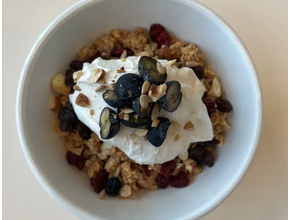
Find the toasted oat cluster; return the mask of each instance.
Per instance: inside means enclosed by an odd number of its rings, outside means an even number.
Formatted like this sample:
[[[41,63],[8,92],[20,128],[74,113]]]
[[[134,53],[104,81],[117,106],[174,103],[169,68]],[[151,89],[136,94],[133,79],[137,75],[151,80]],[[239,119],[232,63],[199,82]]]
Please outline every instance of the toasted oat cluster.
[[[124,198],[134,198],[140,189],[156,190],[160,188],[172,187],[179,188],[187,186],[194,175],[201,173],[202,167],[206,166],[213,167],[215,160],[215,149],[224,144],[224,132],[230,129],[227,120],[227,115],[232,109],[231,103],[224,98],[224,92],[220,81],[214,72],[206,65],[205,58],[201,53],[197,45],[180,40],[174,36],[170,36],[163,26],[159,24],[153,24],[148,32],[145,28],[137,27],[134,32],[119,29],[111,30],[106,35],[96,38],[93,45],[86,46],[79,51],[76,58],[64,73],[59,73],[53,76],[51,82],[53,90],[59,94],[50,99],[50,109],[56,113],[58,118],[54,123],[54,128],[58,135],[65,136],[67,153],[66,158],[69,164],[74,165],[80,170],[86,172],[90,179],[91,186],[101,200],[105,195],[114,196],[119,195]],[[132,160],[116,146],[111,146],[101,141],[97,134],[93,133],[89,128],[79,121],[69,101],[68,95],[79,89],[76,85],[76,81],[81,77],[83,63],[92,61],[99,57],[106,59],[126,59],[127,56],[145,56],[157,59],[165,59],[169,60],[176,59],[175,65],[180,68],[185,66],[193,69],[205,88],[203,100],[211,120],[215,139],[205,142],[191,143],[188,147],[188,151],[172,160],[162,164],[146,165],[140,165]],[[151,88],[145,82],[142,88],[142,94],[147,92],[151,99],[159,99],[164,92],[162,87]],[[89,103],[88,98],[80,94],[76,101],[78,105],[86,107]],[[90,79],[95,82],[102,79],[102,72],[98,71]],[[194,130],[194,125],[189,121],[183,128],[189,130]],[[171,121],[172,126],[181,127],[177,121]],[[94,109],[89,114],[94,115]],[[157,126],[159,121],[153,121]],[[181,137],[175,136],[176,141]]]

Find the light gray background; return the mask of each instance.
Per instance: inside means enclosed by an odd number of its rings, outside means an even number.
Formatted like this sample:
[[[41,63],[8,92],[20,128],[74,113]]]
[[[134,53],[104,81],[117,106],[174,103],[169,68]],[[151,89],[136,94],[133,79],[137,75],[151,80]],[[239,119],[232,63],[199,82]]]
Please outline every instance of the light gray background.
[[[287,0],[220,0],[216,1],[208,0],[200,0],[206,5],[223,17],[235,30],[244,42],[250,53],[257,67],[263,92],[264,106],[264,120],[261,139],[255,158],[246,176],[234,192],[215,210],[203,218],[203,220],[221,220],[225,219],[244,220],[278,220],[287,219],[287,160],[288,156],[287,145]],[[28,0],[3,0],[3,7],[3,123],[3,219],[10,220],[27,219],[31,220],[38,219],[44,220],[59,219],[68,219],[72,220],[78,219],[59,205],[47,194],[34,177],[27,165],[18,140],[15,123],[15,100],[17,83],[23,63],[30,49],[37,38],[50,22],[64,10],[78,1],[76,0],[54,0],[50,1]]]

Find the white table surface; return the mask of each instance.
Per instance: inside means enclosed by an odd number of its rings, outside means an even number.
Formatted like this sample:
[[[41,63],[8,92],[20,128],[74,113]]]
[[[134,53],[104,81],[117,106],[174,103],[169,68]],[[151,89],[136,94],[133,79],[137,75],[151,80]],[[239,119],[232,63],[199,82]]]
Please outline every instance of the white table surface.
[[[220,15],[234,28],[246,45],[256,65],[261,82],[264,104],[264,113],[262,135],[255,158],[247,174],[235,191],[214,211],[201,219],[206,220],[278,220],[287,219],[287,160],[288,156],[287,147],[287,0],[220,0],[216,1],[210,0],[201,0],[201,2],[208,6]],[[37,181],[28,167],[21,149],[16,130],[15,113],[15,100],[17,83],[23,63],[30,49],[37,38],[49,23],[65,9],[78,1],[76,0],[54,0],[50,1],[32,0],[3,0],[3,7],[3,137],[3,219],[8,220],[28,219],[32,220],[37,219],[45,220],[60,219],[68,219],[73,220],[77,218],[63,208],[49,196]]]

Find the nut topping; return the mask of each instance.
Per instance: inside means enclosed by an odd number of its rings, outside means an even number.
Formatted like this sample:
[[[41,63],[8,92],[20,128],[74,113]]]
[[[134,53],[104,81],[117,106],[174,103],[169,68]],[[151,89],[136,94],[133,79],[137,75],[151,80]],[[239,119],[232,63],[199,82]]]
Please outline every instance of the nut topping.
[[[160,62],[157,62],[156,66],[157,64],[157,69],[160,74],[165,74],[166,70],[166,68],[161,65]]]
[[[179,132],[181,129],[181,128],[180,124],[176,121],[173,121],[172,119],[171,123]]]
[[[121,108],[121,112],[126,113],[124,114],[129,114],[134,112],[134,110],[130,108]]]
[[[141,107],[145,109],[146,107],[147,109],[150,99],[147,95],[143,94],[140,96],[140,103]]]
[[[74,83],[78,83],[77,82],[81,77],[84,73],[84,71],[83,73],[80,69],[79,71],[73,73],[73,77]]]
[[[148,133],[148,129],[139,129],[134,132],[136,135],[141,137],[146,135]]]
[[[151,127],[157,127],[159,124],[160,120],[158,119],[156,119],[152,122]]]
[[[127,71],[123,68],[125,67],[121,67],[121,68],[117,70],[117,73],[125,73]]]
[[[80,93],[77,97],[75,103],[78,105],[82,107],[88,107],[90,104],[90,102],[87,96],[86,96],[82,93]]]
[[[103,79],[105,75],[106,72],[102,69],[98,68],[99,69],[94,70],[90,77],[91,84],[92,83],[97,83],[98,81]]]
[[[98,92],[104,90],[106,88],[108,88],[104,85],[99,85],[95,90],[95,92]]]
[[[81,88],[77,85],[76,85],[72,88],[77,91],[81,91]]]
[[[189,131],[193,131],[194,129],[194,124],[193,126],[192,122],[188,121],[184,126],[184,129]]]
[[[163,84],[158,86],[156,85],[151,85],[149,90],[148,95],[152,100],[154,102],[158,101],[160,98],[166,94],[167,86],[166,84]]]
[[[160,107],[158,103],[155,103],[153,109],[152,108],[151,119],[153,121],[155,121],[158,117]]]
[[[142,86],[141,93],[144,94],[148,92],[150,87],[150,82],[146,80],[143,84]]]

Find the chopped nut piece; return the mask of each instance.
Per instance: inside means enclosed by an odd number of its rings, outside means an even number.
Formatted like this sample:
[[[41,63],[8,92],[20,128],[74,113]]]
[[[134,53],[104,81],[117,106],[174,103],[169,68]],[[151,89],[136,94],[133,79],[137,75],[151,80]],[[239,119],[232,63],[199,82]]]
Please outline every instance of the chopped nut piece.
[[[187,150],[182,154],[178,155],[179,158],[184,161],[188,159],[188,151]]]
[[[140,96],[140,104],[142,108],[147,108],[149,103],[149,97],[147,95],[143,94]]]
[[[166,94],[167,86],[168,85],[164,84],[158,86],[153,84],[154,85],[151,85],[149,90],[148,95],[152,100],[153,102],[157,102],[160,98]]]
[[[160,107],[158,103],[155,103],[153,109],[152,108],[151,119],[153,121],[155,121],[158,117]]]
[[[71,91],[71,88],[65,84],[65,76],[63,74],[59,73],[59,74],[54,75],[51,80],[51,84],[54,91],[64,95],[69,95]]]
[[[152,121],[151,127],[157,127],[159,124],[160,120],[156,119],[154,121],[153,119],[153,123]]]
[[[148,129],[139,129],[134,132],[136,135],[141,137],[146,135],[148,133]]]
[[[196,67],[200,65],[198,62],[194,61],[186,61],[185,65],[188,67]]]
[[[176,141],[180,140],[180,135],[178,134],[177,133],[174,137],[174,141]]]
[[[77,91],[81,91],[81,88],[77,85],[76,85],[72,88]]]
[[[86,96],[82,93],[80,93],[77,97],[75,103],[78,105],[82,107],[88,107],[90,104],[90,102],[87,96]]]
[[[99,85],[95,90],[95,92],[99,92],[107,88],[105,85]]]
[[[127,121],[129,120],[129,114],[124,114],[124,118],[123,119]]]
[[[121,67],[121,68],[117,70],[117,73],[125,73],[127,71],[123,68],[125,67]]]
[[[90,77],[91,84],[92,83],[96,83],[104,78],[106,72],[102,69],[98,68],[99,69],[94,70]]]
[[[121,112],[126,113],[124,114],[129,114],[134,112],[134,110],[130,108],[121,108]]]
[[[73,73],[73,77],[74,83],[78,83],[77,82],[81,77],[84,73],[84,71],[83,73],[80,69],[79,71]]]
[[[128,197],[132,194],[132,190],[130,185],[125,185],[121,188],[120,192],[120,196],[124,198]]]
[[[141,93],[144,94],[148,92],[150,87],[150,82],[146,80],[143,84],[142,86]]]
[[[120,59],[124,59],[127,58],[127,50],[124,50],[121,55],[120,58]]]
[[[93,116],[95,113],[94,109],[91,109],[90,111],[90,115]]]
[[[189,131],[193,131],[195,129],[194,126],[191,121],[189,121],[184,125],[184,129]]]
[[[180,124],[176,121],[172,120],[171,123],[179,132],[181,129],[181,128]]]
[[[221,85],[218,79],[215,77],[212,82],[212,84],[207,94],[209,96],[215,98],[219,98],[221,95]]]
[[[62,105],[61,100],[59,96],[53,96],[55,97],[51,97],[50,100],[50,108],[53,112],[54,111],[58,112],[60,109]]]
[[[105,196],[105,189],[104,189],[98,194],[98,198],[102,200]]]
[[[111,84],[108,86],[108,90],[114,91],[115,87],[115,84]]]
[[[157,69],[160,74],[165,74],[166,70],[166,68],[162,66],[160,62],[157,62],[156,66],[157,64]]]

